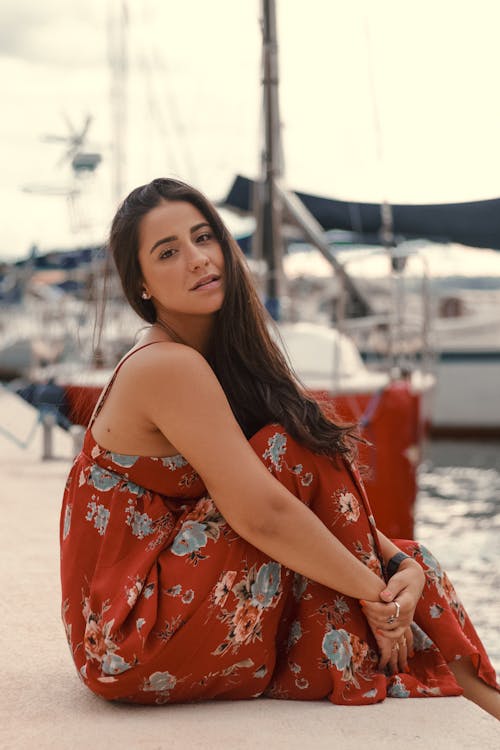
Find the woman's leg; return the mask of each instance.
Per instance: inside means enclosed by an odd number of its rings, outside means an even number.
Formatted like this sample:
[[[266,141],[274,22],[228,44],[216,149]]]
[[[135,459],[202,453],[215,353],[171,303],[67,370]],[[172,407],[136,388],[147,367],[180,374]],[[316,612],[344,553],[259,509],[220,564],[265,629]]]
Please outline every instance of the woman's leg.
[[[386,697],[386,677],[377,671],[378,657],[375,640],[357,600],[326,587],[295,573],[291,595],[276,641],[277,661],[271,682],[265,694],[271,697],[299,700],[318,700],[327,697],[334,703],[356,705],[379,702]],[[250,441],[257,454],[275,478],[313,511],[333,534],[356,556],[382,578],[382,571],[374,539],[375,529],[356,484],[346,465],[340,458],[337,465],[325,456],[318,456],[299,444],[279,425],[270,425],[257,433]]]
[[[430,638],[443,655],[456,680],[465,693],[463,695],[500,720],[500,694],[495,677],[495,672],[482,643],[466,611],[446,573],[432,553],[423,545],[415,541],[393,540],[395,544],[420,563],[425,573],[426,581],[422,597],[417,606],[414,620]]]
[[[388,677],[377,671],[375,645],[357,601],[298,576],[295,581],[291,615],[278,636],[278,661],[268,694],[274,697],[314,699],[327,695],[336,703],[368,703],[383,699],[387,693],[396,697],[411,697],[460,694],[461,687],[469,697],[477,696],[483,709],[494,711],[495,672],[469,618],[437,560],[417,542],[396,540],[396,544],[419,561],[426,574],[426,586],[415,616],[417,626],[415,656],[410,663],[411,673]],[[353,481],[354,475],[341,463],[336,468],[328,459],[316,455],[299,445],[277,424],[262,429],[251,440],[252,445],[271,473],[295,495],[310,507],[343,544],[375,572],[381,574],[377,547],[369,509]],[[455,669],[448,668],[447,663],[470,662],[475,677],[471,677],[468,669],[458,668],[460,680],[455,679]],[[462,685],[462,672],[468,676]]]
[[[500,720],[500,693],[494,688],[482,681],[478,676],[470,657],[452,662],[448,664],[457,681],[464,691],[464,696],[478,705],[483,709],[499,720]]]

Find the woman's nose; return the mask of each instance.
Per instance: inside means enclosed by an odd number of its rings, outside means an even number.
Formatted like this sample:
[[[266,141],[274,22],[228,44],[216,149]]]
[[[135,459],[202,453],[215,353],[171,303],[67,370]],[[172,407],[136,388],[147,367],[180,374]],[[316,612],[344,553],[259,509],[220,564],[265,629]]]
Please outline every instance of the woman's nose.
[[[209,263],[209,259],[206,254],[201,251],[200,252],[197,248],[197,252],[193,252],[193,253],[188,263],[190,270],[196,270],[201,267],[205,266]]]

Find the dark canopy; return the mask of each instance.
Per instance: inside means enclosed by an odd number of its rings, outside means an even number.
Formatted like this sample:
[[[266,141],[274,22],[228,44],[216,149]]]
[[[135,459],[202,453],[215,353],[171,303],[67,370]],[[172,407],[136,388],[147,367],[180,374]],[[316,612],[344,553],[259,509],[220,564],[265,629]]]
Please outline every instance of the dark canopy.
[[[475,247],[493,248],[500,251],[500,198],[487,200],[459,203],[420,205],[392,205],[392,210],[395,236],[409,238],[423,238],[444,242],[451,241]],[[372,235],[378,233],[381,225],[380,204],[347,202],[298,192],[296,194],[325,230],[336,229],[351,230],[364,235]],[[238,175],[222,205],[243,212],[250,212],[252,205],[251,195],[254,181]]]

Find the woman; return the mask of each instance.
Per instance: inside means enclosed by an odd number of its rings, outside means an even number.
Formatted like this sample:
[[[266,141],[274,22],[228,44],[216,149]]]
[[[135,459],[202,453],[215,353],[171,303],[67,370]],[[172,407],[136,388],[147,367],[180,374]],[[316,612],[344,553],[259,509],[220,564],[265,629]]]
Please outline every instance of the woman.
[[[500,716],[494,670],[456,594],[432,554],[414,542],[392,542],[377,531],[354,463],[351,431],[335,425],[303,391],[267,331],[266,316],[250,280],[242,254],[209,201],[196,190],[177,180],[158,179],[133,191],[118,210],[111,228],[110,245],[128,303],[150,325],[143,339],[122,360],[101,397],[67,481],[61,520],[61,561],[64,623],[74,660],[85,685],[104,698],[145,704],[213,699],[241,699],[259,696],[308,700],[328,697],[339,704],[373,703],[391,696],[465,695]]]

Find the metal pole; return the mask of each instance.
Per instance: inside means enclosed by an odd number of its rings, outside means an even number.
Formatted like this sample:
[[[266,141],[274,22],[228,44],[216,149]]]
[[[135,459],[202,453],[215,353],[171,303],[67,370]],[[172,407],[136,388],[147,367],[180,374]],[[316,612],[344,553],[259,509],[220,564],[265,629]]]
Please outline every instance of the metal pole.
[[[283,277],[283,248],[281,228],[281,202],[275,188],[275,180],[282,175],[282,159],[280,135],[280,124],[278,86],[278,49],[276,23],[276,6],[274,0],[263,0],[262,7],[263,57],[263,99],[264,121],[263,177],[262,203],[260,207],[262,255],[267,264],[266,297],[265,304],[270,313],[276,320],[280,319],[280,300]]]
[[[53,412],[47,411],[41,412],[42,436],[42,460],[50,460],[54,458],[53,443],[53,430],[56,425],[56,418]]]
[[[301,201],[297,195],[287,190],[280,182],[275,182],[275,189],[280,198],[288,218],[292,220],[296,226],[300,228],[305,238],[318,249],[326,260],[330,263],[341,279],[349,297],[351,308],[350,312],[357,316],[364,316],[372,314],[372,308],[368,300],[333,254],[326,240],[324,231],[320,224]]]
[[[115,207],[123,197],[126,180],[126,149],[127,117],[127,85],[128,63],[127,37],[128,27],[128,9],[126,0],[116,0],[111,5],[108,28],[109,59],[111,76],[110,87],[112,130],[112,150],[113,154],[112,169],[112,199]]]
[[[129,17],[127,0],[112,0],[109,5],[108,18],[108,57],[110,76],[110,112],[112,143],[111,178],[111,195],[114,211],[124,196],[126,180],[127,93],[128,61],[128,29]],[[105,307],[108,296],[114,298],[119,289],[119,283],[109,256],[109,250],[105,248],[104,264],[102,258],[96,259],[96,277],[94,283],[94,288],[97,299],[97,310],[93,334],[93,365],[101,368],[104,363],[104,354],[102,345]],[[98,273],[100,284],[96,283]]]
[[[351,313],[357,316],[371,314],[372,310],[370,303],[331,252],[321,227],[297,196],[286,189],[282,183],[283,165],[278,90],[278,49],[276,23],[276,0],[262,0],[264,145],[262,155],[262,179],[254,194],[254,212],[258,223],[253,250],[254,258],[267,260],[266,306],[275,319],[280,320],[279,298],[284,281],[283,270],[283,256],[282,221],[284,211],[303,232],[304,236],[315,245],[340,275],[348,293]]]

